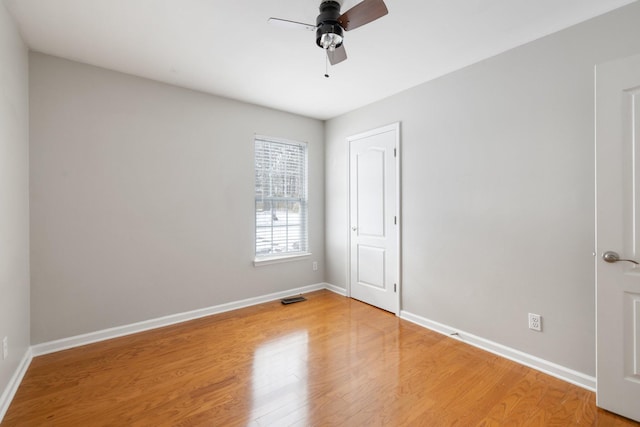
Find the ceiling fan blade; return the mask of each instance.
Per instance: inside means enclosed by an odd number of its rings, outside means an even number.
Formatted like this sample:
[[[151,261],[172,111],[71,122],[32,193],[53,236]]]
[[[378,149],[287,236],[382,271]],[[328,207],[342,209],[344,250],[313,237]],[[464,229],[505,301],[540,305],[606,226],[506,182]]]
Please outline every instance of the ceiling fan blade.
[[[346,49],[345,51],[344,45],[340,45],[340,46],[336,48],[332,51],[331,50],[327,50],[327,55],[331,65],[335,65],[347,59]]]
[[[311,31],[315,31],[317,27],[314,25],[299,22],[272,17],[267,20],[270,24],[285,28],[292,29],[301,29]]]
[[[389,13],[388,10],[383,0],[364,0],[341,15],[338,19],[339,23],[345,31],[349,31],[371,22]]]

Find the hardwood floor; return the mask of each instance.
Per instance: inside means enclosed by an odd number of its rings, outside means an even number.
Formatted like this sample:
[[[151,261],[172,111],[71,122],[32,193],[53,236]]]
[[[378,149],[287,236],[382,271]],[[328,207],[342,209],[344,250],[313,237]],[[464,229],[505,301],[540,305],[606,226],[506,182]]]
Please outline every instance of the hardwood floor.
[[[308,294],[306,302],[283,306],[278,301],[35,358],[31,364],[1,426],[339,426],[543,426],[595,425],[618,426],[639,424],[596,408],[593,393],[420,327],[365,304],[324,291]]]

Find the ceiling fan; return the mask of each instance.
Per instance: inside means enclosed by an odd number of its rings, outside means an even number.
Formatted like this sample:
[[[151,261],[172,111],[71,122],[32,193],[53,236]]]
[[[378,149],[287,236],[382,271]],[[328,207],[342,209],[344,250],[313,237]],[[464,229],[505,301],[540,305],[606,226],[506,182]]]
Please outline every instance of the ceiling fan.
[[[290,28],[296,28],[311,31],[316,31],[316,44],[327,52],[327,57],[332,66],[348,59],[343,43],[344,37],[344,31],[349,31],[360,27],[388,14],[388,10],[383,0],[364,0],[342,14],[340,12],[341,5],[338,1],[330,0],[323,0],[319,7],[320,13],[316,20],[316,25],[309,24],[277,18],[269,18],[268,22],[272,24]]]

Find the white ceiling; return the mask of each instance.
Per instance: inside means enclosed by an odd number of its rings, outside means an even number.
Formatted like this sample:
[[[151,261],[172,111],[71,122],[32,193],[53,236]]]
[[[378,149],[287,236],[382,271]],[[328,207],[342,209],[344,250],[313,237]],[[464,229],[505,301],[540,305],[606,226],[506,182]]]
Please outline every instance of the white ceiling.
[[[470,64],[638,0],[385,0],[390,13],[381,19],[345,34],[345,44],[349,59],[329,69],[331,77],[325,78],[325,54],[316,44],[314,32],[292,30],[270,25],[266,21],[271,16],[314,24],[321,0],[3,0],[16,19],[27,44],[33,50],[214,94],[321,119],[328,119],[381,99]],[[355,5],[360,0],[344,0],[342,12]]]

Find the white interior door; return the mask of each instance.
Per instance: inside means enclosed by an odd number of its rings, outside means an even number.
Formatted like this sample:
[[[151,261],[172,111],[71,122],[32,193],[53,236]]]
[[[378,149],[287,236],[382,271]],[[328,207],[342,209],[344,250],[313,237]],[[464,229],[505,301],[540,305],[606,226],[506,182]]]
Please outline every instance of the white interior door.
[[[399,310],[399,144],[399,123],[397,123],[348,138],[350,153],[350,295],[354,298],[397,314]]]
[[[633,262],[640,260],[640,55],[600,65],[596,69],[596,137],[597,251],[598,257],[596,270],[597,296],[597,405],[603,408],[640,422],[640,267]]]

